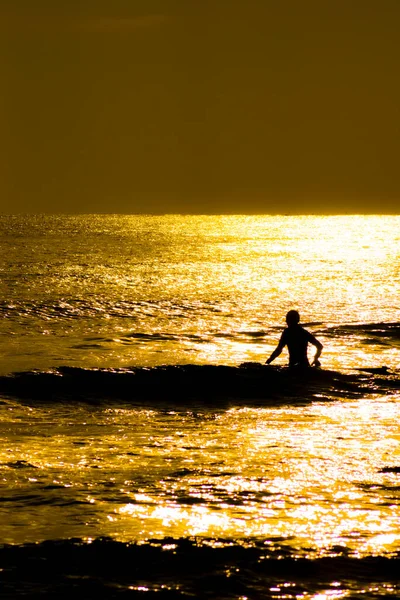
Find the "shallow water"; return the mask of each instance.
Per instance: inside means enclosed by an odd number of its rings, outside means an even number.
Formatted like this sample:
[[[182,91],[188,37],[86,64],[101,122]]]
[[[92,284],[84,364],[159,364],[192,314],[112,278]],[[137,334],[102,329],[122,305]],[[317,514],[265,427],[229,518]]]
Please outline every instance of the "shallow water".
[[[400,324],[398,299],[400,290],[399,217],[138,217],[104,216],[24,216],[0,218],[1,268],[0,374],[37,368],[44,385],[36,388],[31,375],[21,376],[22,387],[11,392],[0,377],[0,543],[0,581],[10,597],[29,592],[52,595],[62,590],[87,597],[106,589],[109,597],[126,593],[225,597],[324,598],[397,596],[399,588],[400,524],[399,387]],[[203,383],[162,390],[168,400],[160,402],[136,393],[132,403],[121,367],[188,363],[237,365],[246,361],[263,362],[278,341],[287,309],[299,308],[303,321],[323,343],[322,367],[339,371],[337,386],[302,383],[296,393],[263,392],[258,401],[253,387],[247,403],[242,388],[221,402],[215,400],[212,380],[205,370]],[[364,377],[355,368],[388,366],[388,372]],[[51,564],[56,574],[53,581],[41,567],[33,571],[29,565]],[[92,386],[87,367],[106,368]],[[77,370],[53,370],[63,364]],[[283,365],[288,358],[283,354],[275,363]],[[149,556],[151,570],[139,556]],[[131,560],[141,568],[132,572]]]
[[[399,474],[381,470],[400,464],[398,426],[400,406],[397,396],[390,398],[262,408],[235,408],[215,411],[199,407],[193,410],[152,409],[75,406],[19,406],[7,401],[1,408],[1,455],[2,479],[0,489],[3,542],[21,543],[61,538],[109,536],[120,541],[142,541],[152,538],[198,536],[228,538],[283,538],[296,554],[312,551],[320,555],[330,554],[337,545],[359,556],[400,551],[399,513],[400,495]]]

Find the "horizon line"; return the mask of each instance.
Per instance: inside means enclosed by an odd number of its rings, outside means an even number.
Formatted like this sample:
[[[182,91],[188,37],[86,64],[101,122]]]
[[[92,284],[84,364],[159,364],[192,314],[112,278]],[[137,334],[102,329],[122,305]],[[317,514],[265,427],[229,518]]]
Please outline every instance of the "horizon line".
[[[93,212],[89,211],[79,212],[59,211],[55,212],[47,211],[19,211],[14,213],[4,212],[0,211],[0,217],[11,216],[89,216],[97,215],[112,216],[266,216],[289,217],[316,216],[326,217],[337,216],[400,216],[400,212],[343,212],[293,212],[213,212],[206,213],[200,212],[184,212],[180,211],[168,212],[163,211],[157,212],[117,212],[107,211]]]

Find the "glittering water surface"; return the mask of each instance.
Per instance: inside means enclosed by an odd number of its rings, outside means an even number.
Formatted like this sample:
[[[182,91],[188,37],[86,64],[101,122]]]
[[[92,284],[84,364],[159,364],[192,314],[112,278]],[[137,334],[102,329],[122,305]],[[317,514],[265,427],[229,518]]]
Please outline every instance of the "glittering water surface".
[[[128,541],[168,536],[197,536],[231,538],[284,538],[298,554],[308,549],[324,554],[333,553],[336,546],[345,547],[358,555],[386,553],[400,549],[399,515],[399,474],[381,471],[389,465],[400,464],[398,423],[400,404],[396,398],[258,409],[245,408],[216,411],[198,409],[184,411],[76,406],[48,407],[17,406],[7,401],[1,408],[0,492],[3,541],[22,543],[50,538],[111,536],[119,540]]]
[[[287,310],[298,307],[307,326],[323,343],[322,367],[347,372],[356,368],[385,366],[398,375],[400,348],[400,217],[267,217],[103,216],[30,216],[0,217],[0,374],[32,369],[45,370],[61,365],[110,368],[192,363],[237,365],[245,361],[263,362],[277,343]],[[166,405],[101,400],[97,405],[74,401],[49,402],[8,397],[0,398],[0,542],[18,544],[76,537],[89,541],[104,535],[121,542],[148,543],[150,539],[178,538],[212,540],[215,546],[234,540],[249,547],[260,543],[273,550],[283,543],[291,557],[394,556],[400,552],[400,477],[399,432],[400,395],[340,394],[330,401],[310,402],[304,388],[299,397],[278,406],[205,407],[200,401],[174,404],[173,393]],[[289,595],[288,577],[268,597],[345,598],[351,589],[332,580],[322,596],[304,589]],[[381,582],[376,588],[354,584],[363,598],[396,593],[396,585]],[[285,353],[275,362],[285,365]]]
[[[380,364],[398,366],[399,338],[384,339],[355,330],[341,334],[332,330],[340,324],[399,322],[400,272],[400,217],[271,217],[131,216],[76,216],[30,216],[0,217],[0,314],[1,372],[50,367],[61,364],[108,367],[190,362],[236,364],[247,360],[262,360],[275,344],[287,310],[298,307],[304,323],[313,323],[312,329],[325,343],[324,367],[343,368],[369,363],[371,354],[379,353]]]

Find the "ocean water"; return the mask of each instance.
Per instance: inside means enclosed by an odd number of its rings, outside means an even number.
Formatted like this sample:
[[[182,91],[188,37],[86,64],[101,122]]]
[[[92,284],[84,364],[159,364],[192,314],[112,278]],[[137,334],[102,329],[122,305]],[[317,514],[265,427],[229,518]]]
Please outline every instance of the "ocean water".
[[[253,598],[372,598],[399,595],[400,533],[400,216],[281,217],[273,216],[214,216],[18,215],[0,217],[0,593],[9,598],[23,595],[56,597],[60,590],[86,599],[104,591],[107,596]],[[278,341],[288,309],[299,309],[303,323],[323,342],[322,368],[302,375],[287,372],[285,352],[269,367],[261,367]]]

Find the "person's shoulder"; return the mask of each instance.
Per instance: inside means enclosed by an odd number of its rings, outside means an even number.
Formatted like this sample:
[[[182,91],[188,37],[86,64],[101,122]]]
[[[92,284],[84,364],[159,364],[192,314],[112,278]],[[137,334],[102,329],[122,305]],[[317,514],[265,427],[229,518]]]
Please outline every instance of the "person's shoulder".
[[[289,333],[289,329],[287,326],[283,331],[281,335],[281,340],[286,338]]]
[[[304,328],[302,328],[304,332],[308,339],[310,339],[314,340],[315,338],[315,337],[311,332]]]

